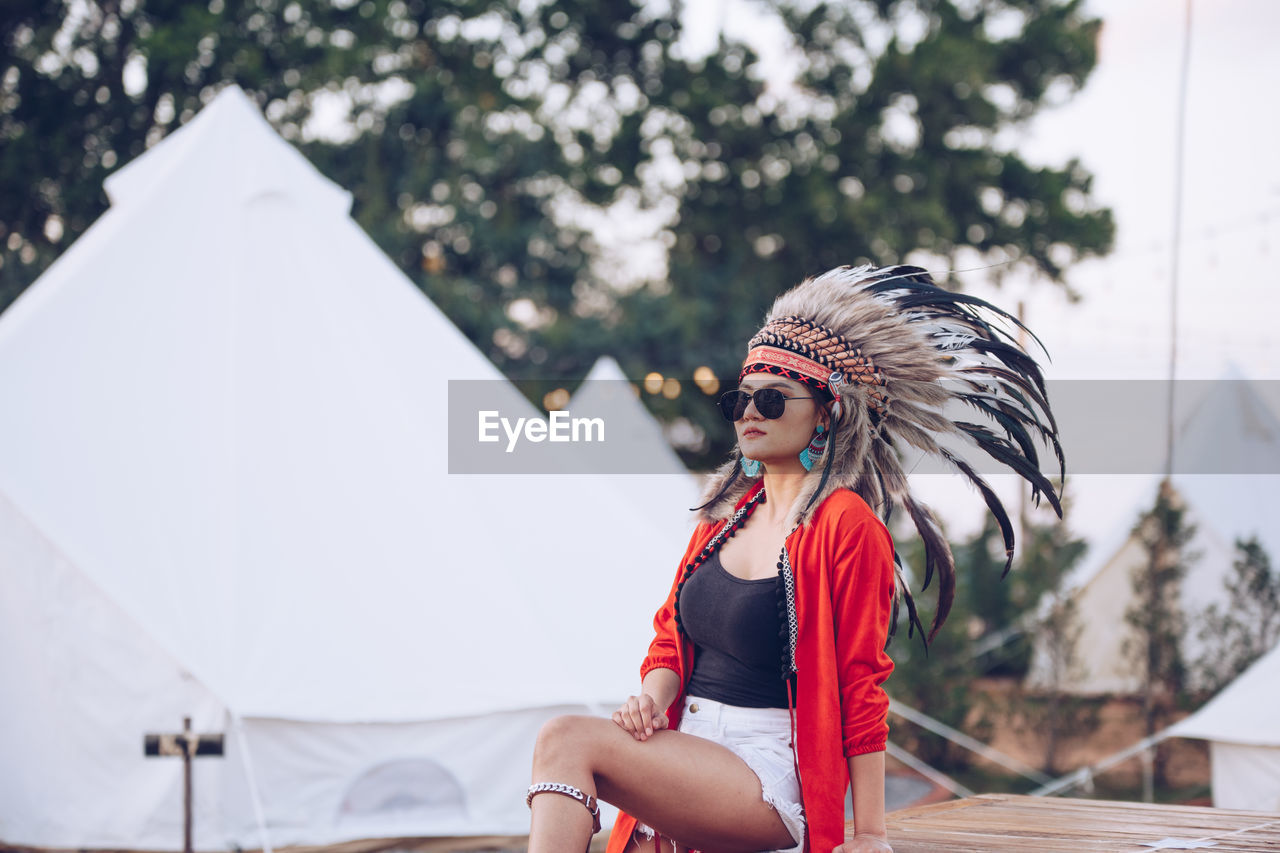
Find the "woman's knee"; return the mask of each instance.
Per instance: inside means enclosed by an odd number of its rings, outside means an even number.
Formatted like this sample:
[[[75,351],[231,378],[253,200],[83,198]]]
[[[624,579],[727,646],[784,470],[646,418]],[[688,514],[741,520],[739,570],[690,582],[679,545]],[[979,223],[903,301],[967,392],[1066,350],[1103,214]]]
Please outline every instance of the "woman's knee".
[[[565,715],[550,719],[541,728],[537,737],[534,754],[534,767],[548,763],[559,763],[567,759],[571,760],[575,763],[583,763],[589,756],[591,743],[598,738],[599,718],[580,715]]]

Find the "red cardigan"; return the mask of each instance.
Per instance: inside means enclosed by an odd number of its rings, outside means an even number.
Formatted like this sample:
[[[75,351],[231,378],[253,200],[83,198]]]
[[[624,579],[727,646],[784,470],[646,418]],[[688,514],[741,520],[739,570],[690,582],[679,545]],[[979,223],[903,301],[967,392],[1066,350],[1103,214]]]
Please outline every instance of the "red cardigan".
[[[849,782],[847,757],[886,749],[888,699],[881,686],[894,667],[885,651],[894,594],[893,545],[888,530],[856,493],[842,489],[832,493],[816,509],[812,519],[788,535],[785,545],[795,577],[798,632],[796,647],[795,743],[808,831],[804,850],[825,853],[844,842],[844,801]],[[681,676],[681,692],[667,712],[671,729],[678,726],[684,690],[692,669],[693,646],[679,634],[674,617],[674,598],[684,568],[725,522],[703,522],[696,527],[668,597],[653,619],[656,634],[641,668],[641,678],[655,668],[669,668]],[[622,853],[634,829],[636,819],[622,812],[614,826],[606,853]],[[737,504],[744,504],[763,484],[756,484]]]

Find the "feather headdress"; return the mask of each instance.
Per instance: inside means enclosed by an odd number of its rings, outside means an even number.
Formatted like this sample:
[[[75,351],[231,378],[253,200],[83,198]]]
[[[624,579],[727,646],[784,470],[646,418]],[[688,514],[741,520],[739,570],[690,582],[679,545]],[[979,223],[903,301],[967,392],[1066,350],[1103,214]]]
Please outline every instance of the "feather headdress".
[[[826,496],[839,487],[855,490],[887,521],[895,506],[905,510],[925,544],[924,588],[938,576],[938,601],[928,639],[942,626],[954,600],[955,568],[951,550],[930,509],[912,497],[898,452],[910,447],[943,460],[975,486],[1002,530],[1008,572],[1014,549],[1014,527],[998,496],[966,457],[968,450],[981,450],[1028,481],[1037,504],[1043,496],[1061,517],[1061,506],[1053,484],[1040,471],[1037,442],[1052,448],[1061,471],[1066,470],[1040,367],[1016,342],[1016,328],[1026,328],[1013,316],[981,299],[939,288],[924,269],[912,266],[839,268],[806,280],[777,298],[760,332],[751,340],[743,373],[765,370],[824,389],[833,396],[831,430],[824,462],[811,472],[788,516],[792,525],[805,521]],[[754,480],[742,475],[737,454],[711,477],[702,513],[709,521],[726,517]],[[899,597],[907,604],[911,626],[921,628],[912,599],[899,571]],[[953,410],[959,406],[969,413],[957,420]]]

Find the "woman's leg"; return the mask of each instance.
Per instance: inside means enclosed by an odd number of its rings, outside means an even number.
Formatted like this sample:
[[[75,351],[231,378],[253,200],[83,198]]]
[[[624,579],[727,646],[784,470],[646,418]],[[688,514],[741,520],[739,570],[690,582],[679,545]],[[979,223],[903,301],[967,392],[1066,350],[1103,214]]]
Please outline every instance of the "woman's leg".
[[[540,731],[534,755],[532,781],[565,783],[613,804],[686,846],[709,851],[757,851],[790,847],[794,844],[779,815],[763,800],[760,780],[742,760],[721,745],[683,732],[662,730],[641,743],[610,720],[583,716],[564,716],[549,721]],[[534,797],[529,853],[573,853],[586,847],[591,833],[591,817],[581,803],[562,795],[547,793]]]

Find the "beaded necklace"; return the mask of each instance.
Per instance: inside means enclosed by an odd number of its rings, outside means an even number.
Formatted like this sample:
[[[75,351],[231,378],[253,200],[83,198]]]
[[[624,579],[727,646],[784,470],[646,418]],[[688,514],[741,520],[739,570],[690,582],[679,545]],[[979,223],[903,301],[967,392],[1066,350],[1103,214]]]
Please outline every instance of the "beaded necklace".
[[[779,635],[784,641],[781,659],[781,678],[789,681],[796,673],[795,657],[798,628],[795,604],[795,582],[784,540],[777,563],[778,571],[777,587],[778,613],[780,622]],[[689,635],[683,624],[679,603],[684,586],[696,570],[721,548],[727,540],[736,534],[759,505],[767,500],[763,487],[741,507],[733,515],[686,566],[676,589],[674,615],[680,633],[688,640]]]

